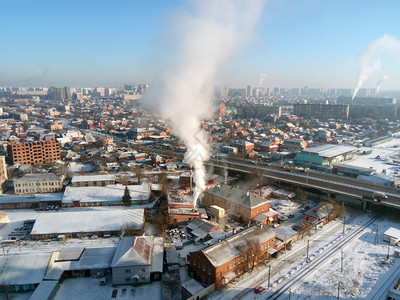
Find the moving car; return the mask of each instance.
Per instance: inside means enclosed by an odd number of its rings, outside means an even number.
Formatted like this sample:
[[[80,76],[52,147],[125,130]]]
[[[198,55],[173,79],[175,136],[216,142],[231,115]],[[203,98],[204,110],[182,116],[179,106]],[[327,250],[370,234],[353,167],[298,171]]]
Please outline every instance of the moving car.
[[[265,289],[261,286],[259,286],[254,289],[254,293],[258,294],[259,293],[260,293]]]

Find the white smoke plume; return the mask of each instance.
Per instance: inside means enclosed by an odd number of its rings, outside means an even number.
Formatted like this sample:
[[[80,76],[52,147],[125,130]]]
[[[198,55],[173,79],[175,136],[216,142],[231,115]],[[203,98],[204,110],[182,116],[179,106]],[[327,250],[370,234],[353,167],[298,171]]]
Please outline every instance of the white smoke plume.
[[[388,80],[390,78],[386,75],[382,76],[380,80],[377,82],[375,96],[378,96],[379,94],[380,89],[383,82]]]
[[[263,83],[264,81],[268,76],[267,74],[263,73],[262,72],[259,76],[258,86],[260,87]]]
[[[359,59],[361,65],[359,73],[358,78],[357,84],[352,96],[353,100],[365,81],[374,73],[381,68],[380,58],[382,54],[391,53],[395,54],[400,55],[400,41],[395,37],[385,34],[385,35],[369,44],[360,54]]]
[[[161,116],[169,120],[172,127],[172,133],[182,141],[187,148],[184,158],[185,163],[194,167],[194,177],[195,187],[193,195],[194,207],[199,196],[205,189],[205,180],[206,174],[203,162],[209,159],[210,153],[210,147],[208,141],[208,135],[201,128],[201,121],[212,117],[213,109],[213,97],[214,85],[217,81],[218,72],[228,60],[246,43],[254,37],[253,30],[260,16],[264,4],[263,0],[248,1],[244,0],[204,0],[190,2],[192,11],[186,12],[184,17],[176,22],[180,38],[175,50],[176,54],[171,67],[164,74],[162,88],[157,90],[156,102],[149,101],[152,106],[156,106]]]

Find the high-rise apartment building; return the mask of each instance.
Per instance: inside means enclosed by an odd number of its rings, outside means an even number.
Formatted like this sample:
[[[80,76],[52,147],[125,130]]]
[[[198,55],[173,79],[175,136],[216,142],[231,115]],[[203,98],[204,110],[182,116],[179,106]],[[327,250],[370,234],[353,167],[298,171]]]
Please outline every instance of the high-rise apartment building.
[[[246,97],[251,97],[253,96],[252,91],[253,93],[253,89],[251,85],[248,85],[246,91]]]
[[[60,144],[55,140],[47,140],[43,141],[24,142],[10,143],[8,146],[8,154],[13,164],[19,163],[25,165],[41,165],[56,162],[54,161],[60,160]]]

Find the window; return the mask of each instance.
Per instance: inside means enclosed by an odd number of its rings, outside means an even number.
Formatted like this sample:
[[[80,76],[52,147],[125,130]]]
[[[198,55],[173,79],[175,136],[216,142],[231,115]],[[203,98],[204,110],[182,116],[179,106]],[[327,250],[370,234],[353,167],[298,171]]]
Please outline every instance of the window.
[[[125,273],[130,274],[131,272],[131,270],[129,269],[125,269]]]
[[[205,265],[203,265],[203,271],[205,271]]]
[[[131,280],[131,278],[129,277],[127,278],[125,278],[125,282],[130,282]]]
[[[196,266],[196,260],[193,261],[193,266]]]
[[[143,268],[142,267],[141,272],[145,272],[145,268]]]
[[[211,275],[211,269],[208,269],[208,274]]]

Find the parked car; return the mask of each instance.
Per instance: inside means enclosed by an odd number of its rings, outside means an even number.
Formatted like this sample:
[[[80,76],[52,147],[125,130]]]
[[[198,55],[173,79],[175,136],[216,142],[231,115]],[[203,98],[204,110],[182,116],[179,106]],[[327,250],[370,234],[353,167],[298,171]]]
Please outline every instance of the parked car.
[[[107,279],[106,278],[102,278],[100,281],[100,285],[103,286],[105,286],[107,282]]]
[[[294,214],[289,214],[288,216],[289,218],[293,218],[294,216]]]
[[[254,293],[258,294],[259,293],[260,293],[265,289],[261,286],[259,286],[254,289]]]

